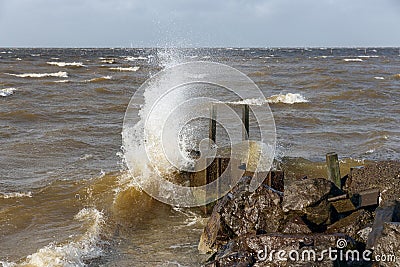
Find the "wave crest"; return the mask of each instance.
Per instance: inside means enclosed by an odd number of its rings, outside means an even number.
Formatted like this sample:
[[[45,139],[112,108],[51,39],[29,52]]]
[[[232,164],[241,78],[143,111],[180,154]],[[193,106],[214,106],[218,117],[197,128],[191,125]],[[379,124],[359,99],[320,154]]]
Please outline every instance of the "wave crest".
[[[47,266],[51,267],[60,266],[87,266],[87,262],[103,255],[103,250],[101,246],[102,243],[101,238],[102,226],[105,224],[104,213],[94,208],[83,208],[75,217],[75,219],[89,225],[86,233],[77,240],[69,242],[63,245],[57,245],[52,243],[38,250],[37,252],[27,256],[26,260],[20,264],[6,262],[6,266],[38,266],[36,267]]]
[[[12,95],[16,90],[16,88],[3,88],[5,89],[0,89],[0,96],[5,97]]]
[[[60,71],[56,73],[28,73],[18,74],[6,73],[6,74],[17,77],[26,78],[35,78],[52,77],[56,77],[67,78],[69,73]]]
[[[286,93],[288,94],[283,94],[273,95],[265,99],[258,98],[244,99],[239,101],[233,102],[228,102],[231,104],[238,105],[243,104],[260,106],[265,104],[267,103],[274,104],[281,103],[285,104],[306,103],[310,101],[305,98],[305,97],[298,93]]]
[[[139,68],[139,67],[135,66],[136,67],[115,67],[109,68],[109,70],[118,71],[128,71],[135,72],[140,69]]]
[[[58,66],[61,67],[84,67],[83,63],[81,62],[69,62],[71,63],[65,62],[47,62],[47,64],[52,65]]]

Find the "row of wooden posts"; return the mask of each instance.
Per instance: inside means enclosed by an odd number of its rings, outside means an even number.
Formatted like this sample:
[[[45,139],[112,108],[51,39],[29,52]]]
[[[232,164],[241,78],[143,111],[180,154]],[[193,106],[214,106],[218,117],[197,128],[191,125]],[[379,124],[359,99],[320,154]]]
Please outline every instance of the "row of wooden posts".
[[[209,139],[216,143],[217,120],[217,104],[212,102],[211,106],[209,124]],[[249,138],[249,116],[250,112],[248,104],[243,104],[242,107],[242,140],[248,140]]]
[[[194,174],[191,179],[191,184],[195,186],[203,185],[214,181],[223,174],[230,161],[231,163],[231,172],[235,171],[235,168],[239,168],[243,164],[237,159],[218,157],[207,159],[206,158],[207,168],[199,174]],[[340,174],[340,168],[337,152],[326,153],[326,159],[328,179],[334,183],[338,188],[342,189],[342,178]],[[264,175],[261,177],[266,177],[263,184],[281,192],[284,192],[284,173],[280,170],[275,171],[270,171],[266,173],[252,173],[245,171],[243,176]],[[212,104],[210,112],[209,129],[210,146],[217,141],[216,135],[217,125],[217,104]],[[242,140],[249,140],[249,105],[245,104],[241,106],[242,112]],[[211,204],[204,207],[204,212],[209,213]]]

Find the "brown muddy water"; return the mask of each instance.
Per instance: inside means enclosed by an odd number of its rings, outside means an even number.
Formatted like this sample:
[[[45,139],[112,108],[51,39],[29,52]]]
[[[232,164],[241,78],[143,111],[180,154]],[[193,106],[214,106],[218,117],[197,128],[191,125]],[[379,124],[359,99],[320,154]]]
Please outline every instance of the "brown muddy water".
[[[160,49],[0,49],[0,262],[5,266],[199,266],[205,258],[197,254],[197,243],[206,219],[195,209],[174,208],[158,202],[135,188],[123,162],[121,133],[125,110],[131,97],[144,81],[165,67],[180,62],[199,60],[220,62],[236,68],[249,76],[259,87],[267,99],[274,115],[277,132],[277,150],[276,157],[291,176],[325,176],[324,155],[334,150],[341,156],[343,173],[350,167],[368,161],[400,158],[400,57],[398,48],[384,48],[240,49],[232,48],[164,50]]]

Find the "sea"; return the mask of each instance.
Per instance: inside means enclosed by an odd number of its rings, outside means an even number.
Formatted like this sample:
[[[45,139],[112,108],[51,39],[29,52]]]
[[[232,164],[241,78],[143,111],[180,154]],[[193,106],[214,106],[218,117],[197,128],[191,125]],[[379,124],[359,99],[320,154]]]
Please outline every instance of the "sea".
[[[326,177],[325,156],[329,151],[338,153],[343,176],[352,167],[379,160],[398,160],[400,155],[400,48],[295,48],[50,48],[0,48],[0,265],[7,266],[201,266],[208,257],[197,252],[197,243],[207,219],[198,208],[173,207],[155,200],[140,188],[126,165],[122,134],[125,113],[131,98],[147,80],[159,72],[176,64],[195,61],[216,62],[230,66],[247,75],[260,89],[265,99],[245,99],[246,103],[256,105],[269,105],[275,121],[276,135],[275,164],[284,170],[289,180],[304,177]],[[138,163],[146,155],[136,153]],[[138,105],[138,121],[143,106]]]

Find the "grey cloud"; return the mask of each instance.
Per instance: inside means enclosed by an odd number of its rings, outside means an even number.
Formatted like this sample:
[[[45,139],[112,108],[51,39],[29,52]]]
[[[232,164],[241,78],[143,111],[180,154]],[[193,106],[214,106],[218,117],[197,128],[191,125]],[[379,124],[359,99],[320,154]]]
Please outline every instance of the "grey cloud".
[[[375,46],[400,45],[400,35],[396,25],[400,25],[399,5],[397,0],[252,0],[227,0],[223,1],[201,0],[112,0],[0,0],[0,8],[3,1],[4,11],[0,15],[0,29],[3,35],[0,40],[0,46],[129,46],[131,43],[136,46],[150,46],[168,44],[172,45],[219,46],[343,46],[364,45]]]

